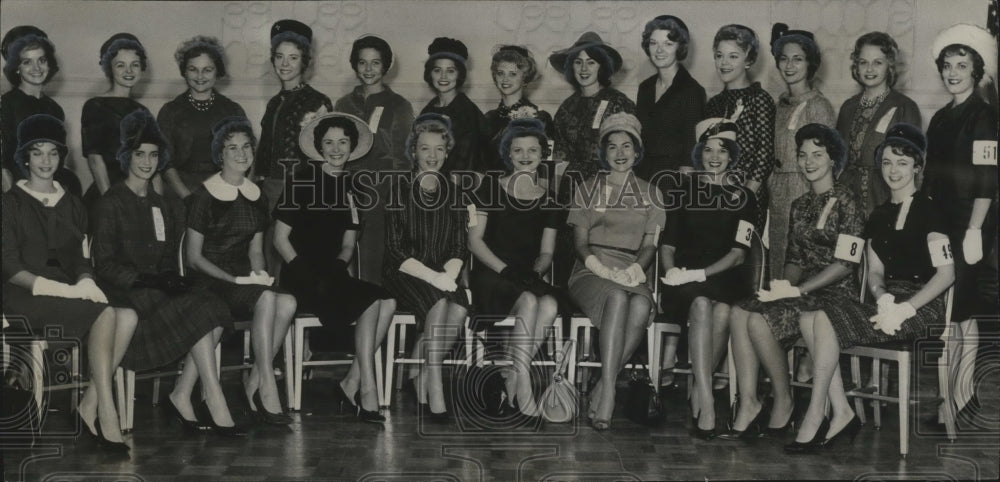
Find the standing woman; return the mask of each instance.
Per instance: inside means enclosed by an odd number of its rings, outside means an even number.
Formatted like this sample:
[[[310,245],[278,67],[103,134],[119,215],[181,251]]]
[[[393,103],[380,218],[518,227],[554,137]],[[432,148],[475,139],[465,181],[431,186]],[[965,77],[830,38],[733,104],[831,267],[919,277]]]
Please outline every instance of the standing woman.
[[[186,356],[184,371],[164,407],[188,430],[204,425],[225,436],[246,436],[245,432],[235,427],[217,376],[214,351],[225,326],[231,325],[232,318],[225,303],[206,290],[193,290],[190,282],[178,274],[177,253],[183,229],[183,215],[151,188],[151,179],[169,163],[167,144],[150,113],[140,110],[125,116],[121,128],[123,139],[116,157],[127,177],[123,182],[113,185],[98,203],[93,253],[98,276],[113,304],[133,308],[143,317],[122,365],[134,370],[159,368]],[[205,402],[212,420],[198,420],[190,398],[194,383],[200,378],[206,395]]]
[[[14,155],[17,145],[17,128],[21,121],[34,114],[48,114],[64,122],[65,118],[63,110],[53,99],[43,93],[44,87],[59,70],[54,46],[43,31],[33,26],[28,25],[11,28],[4,36],[0,45],[0,53],[5,61],[3,73],[14,88],[0,97],[0,119],[4,120],[0,128],[0,157],[2,161],[2,193],[12,188],[15,182],[23,178],[22,170],[16,166]],[[72,170],[64,166],[56,172],[54,177],[67,191],[78,197],[83,196],[80,181]]]
[[[918,127],[899,123],[887,129],[885,141],[877,147],[876,158],[881,160],[881,173],[891,192],[890,200],[876,208],[868,219],[864,233],[867,243],[867,289],[876,303],[846,302],[840,299],[822,300],[819,310],[803,313],[800,319],[801,333],[813,358],[813,386],[809,405],[794,442],[785,446],[787,453],[811,453],[832,445],[841,436],[854,438],[861,426],[845,395],[839,364],[841,350],[860,344],[864,345],[914,340],[925,335],[930,325],[940,323],[945,311],[944,293],[954,280],[954,268],[944,212],[937,201],[917,192],[924,163],[925,139]],[[831,414],[827,423],[825,417],[828,399]]]
[[[813,123],[833,127],[836,121],[836,114],[831,104],[822,93],[814,87],[813,81],[821,63],[821,53],[812,33],[804,30],[789,30],[787,24],[777,23],[772,28],[770,45],[777,69],[787,88],[779,97],[776,108],[774,135],[774,150],[777,157],[777,163],[768,183],[769,192],[771,196],[768,238],[770,251],[770,279],[784,279],[785,255],[790,223],[789,215],[792,202],[810,190],[810,185],[805,176],[798,161],[797,133],[801,127]]]
[[[79,198],[69,195],[53,177],[67,153],[65,128],[62,122],[50,115],[39,114],[26,118],[18,127],[18,147],[13,156],[25,179],[2,196],[2,233],[3,311],[6,316],[19,315],[26,317],[37,332],[49,325],[62,327],[62,337],[85,340],[91,381],[76,411],[86,431],[104,447],[116,451],[126,451],[130,448],[123,443],[112,391],[112,377],[130,343],[137,321],[136,313],[130,309],[109,306],[107,298],[94,282],[90,261],[85,257],[83,247],[86,242],[87,214]]]
[[[272,365],[274,356],[283,341],[296,309],[296,299],[291,295],[272,288],[274,279],[266,272],[263,243],[264,231],[268,224],[267,202],[259,187],[244,177],[253,164],[255,138],[247,118],[233,117],[224,119],[213,127],[212,158],[222,171],[208,179],[187,200],[188,211],[185,250],[188,265],[199,274],[197,285],[206,287],[225,301],[234,317],[244,319],[252,315],[251,333],[254,355],[254,364],[246,381],[245,392],[251,410],[259,420],[271,424],[289,424],[292,418],[282,412]]]
[[[978,326],[975,318],[997,313],[997,268],[987,260],[996,248],[997,220],[997,177],[996,158],[998,117],[996,105],[988,105],[975,87],[985,85],[997,76],[997,42],[987,31],[969,24],[958,24],[942,31],[932,44],[932,52],[944,85],[952,97],[952,101],[935,113],[927,129],[927,181],[923,191],[941,204],[947,222],[947,234],[953,242],[956,280],[953,320],[959,323],[964,341],[957,345],[962,352],[956,356],[960,363],[955,393],[958,410],[962,409],[974,394],[973,379],[978,342]]]
[[[245,112],[241,106],[220,93],[215,88],[217,81],[227,76],[225,52],[216,38],[203,36],[196,36],[181,43],[173,55],[188,88],[185,92],[163,105],[157,116],[157,121],[170,147],[171,161],[161,174],[169,187],[167,191],[171,197],[186,198],[209,177],[219,170],[211,158],[212,126],[222,119],[232,116],[246,117]]]
[[[558,304],[551,287],[541,277],[551,266],[557,229],[565,224],[565,211],[556,204],[546,180],[539,178],[538,167],[550,155],[544,124],[538,119],[511,119],[500,141],[500,156],[506,162],[507,174],[497,179],[491,178],[480,185],[474,196],[475,218],[470,220],[469,247],[477,262],[471,272],[470,285],[478,314],[505,316],[511,314],[518,318],[516,330],[529,340],[527,346],[510,347],[514,367],[506,376],[506,397],[523,415],[536,416],[529,365],[558,313]]]
[[[455,144],[449,119],[439,114],[430,113],[417,116],[407,141],[407,154],[413,165],[413,177],[398,184],[401,207],[387,212],[386,255],[383,275],[384,287],[399,300],[402,307],[414,313],[419,336],[415,344],[413,357],[426,359],[413,383],[420,408],[436,420],[447,417],[441,370],[444,356],[452,346],[466,318],[469,302],[463,289],[458,289],[456,282],[467,254],[467,217],[458,197],[458,188],[440,172]]]
[[[333,387],[341,406],[346,403],[356,408],[358,418],[368,422],[384,422],[385,418],[379,414],[374,367],[376,350],[382,343],[396,308],[395,299],[380,287],[353,277],[348,273],[347,266],[354,256],[360,225],[351,187],[351,178],[345,168],[347,163],[363,157],[373,145],[373,136],[366,123],[355,116],[339,113],[319,115],[303,128],[300,137],[300,147],[307,156],[318,160],[302,166],[290,180],[286,190],[291,207],[287,209],[282,205],[275,209],[275,247],[285,263],[282,271],[281,286],[295,295],[302,309],[317,314],[324,325],[339,324],[346,327],[355,321],[355,358],[345,379]],[[318,206],[313,196],[296,198],[303,181],[294,178],[313,179],[311,194],[321,193],[322,197]]]
[[[607,117],[601,125],[599,139],[601,172],[587,180],[575,196],[567,222],[574,230],[575,251],[578,258],[568,281],[569,294],[599,331],[599,345],[602,358],[601,377],[591,392],[588,417],[594,430],[608,430],[614,410],[617,375],[632,355],[653,319],[655,304],[644,273],[653,261],[656,248],[656,237],[665,221],[662,197],[658,188],[635,176],[633,169],[642,159],[641,125],[635,116],[627,113],[617,113]],[[587,199],[586,192],[601,194]]]
[[[644,180],[651,180],[656,173],[664,171],[691,171],[690,154],[696,142],[695,125],[705,117],[706,92],[681,63],[687,56],[690,43],[690,33],[685,23],[677,17],[670,15],[661,15],[648,22],[643,30],[641,47],[658,72],[639,84],[636,103],[636,115],[643,127],[644,161],[636,171],[637,175]]]
[[[491,70],[494,83],[501,95],[501,100],[497,108],[489,111],[485,115],[489,145],[487,156],[486,169],[494,171],[508,170],[508,162],[501,157],[501,140],[507,126],[515,119],[537,119],[543,124],[546,137],[552,133],[552,117],[526,98],[525,88],[538,77],[537,65],[530,52],[525,47],[514,45],[500,45],[492,56]],[[543,176],[549,173],[551,169],[542,169]],[[546,161],[548,156],[541,161]]]
[[[450,119],[454,138],[454,148],[447,153],[450,161],[442,172],[449,173],[454,170],[466,170],[480,172],[485,172],[484,151],[486,147],[487,137],[485,118],[480,109],[460,90],[464,84],[467,77],[468,51],[464,43],[453,38],[439,37],[434,39],[427,49],[429,57],[424,66],[424,80],[437,96],[421,109],[421,114],[434,113],[446,116]]]
[[[100,66],[111,83],[111,88],[105,95],[88,99],[83,106],[81,120],[83,153],[86,157],[93,181],[83,198],[89,209],[94,209],[98,200],[111,186],[125,178],[116,156],[121,144],[120,127],[122,119],[135,110],[150,111],[131,97],[132,90],[138,83],[147,67],[147,57],[145,49],[135,36],[129,33],[117,33],[105,41],[100,50]],[[154,184],[154,190],[162,191],[161,186]]]
[[[667,226],[659,240],[661,265],[666,272],[663,281],[666,285],[660,301],[663,312],[669,319],[689,328],[688,339],[694,383],[691,399],[694,420],[693,435],[706,440],[716,435],[712,373],[724,354],[728,337],[728,319],[731,304],[749,294],[748,286],[737,267],[744,263],[753,235],[756,206],[749,188],[742,185],[736,166],[742,162],[741,149],[737,142],[739,129],[735,123],[712,117],[697,124],[699,142],[692,152],[692,160],[696,170],[704,173],[684,178],[684,192],[691,193],[679,209],[670,213]]]
[[[858,38],[851,56],[851,77],[863,87],[862,92],[846,100],[841,106],[837,121],[837,128],[848,145],[848,164],[838,180],[842,184],[854,190],[865,212],[870,214],[874,208],[889,200],[889,190],[879,170],[880,163],[874,156],[875,149],[881,144],[889,127],[897,123],[904,123],[917,126],[921,126],[921,118],[918,106],[912,99],[892,89],[898,78],[896,63],[900,53],[897,44],[888,34],[881,32],[870,32]]]
[[[792,203],[787,263],[783,270],[785,278],[771,280],[770,289],[758,291],[756,299],[743,300],[733,307],[729,320],[739,387],[752,387],[740,391],[739,409],[727,432],[719,437],[728,440],[745,440],[762,434],[781,435],[792,425],[793,403],[786,353],[800,337],[799,318],[803,311],[815,310],[820,300],[850,302],[857,299],[856,279],[853,275],[864,249],[865,241],[861,238],[865,215],[856,202],[853,191],[833,181],[846,162],[847,148],[839,133],[831,127],[817,123],[805,125],[797,131],[794,139],[798,147],[797,164],[810,189]],[[757,395],[758,374],[761,363],[771,380],[774,402],[767,414]]]

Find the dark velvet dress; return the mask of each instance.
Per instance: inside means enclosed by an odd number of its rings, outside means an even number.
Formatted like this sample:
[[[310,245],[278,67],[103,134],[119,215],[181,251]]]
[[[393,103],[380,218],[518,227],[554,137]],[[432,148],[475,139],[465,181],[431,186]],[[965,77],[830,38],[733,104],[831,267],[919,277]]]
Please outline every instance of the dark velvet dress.
[[[452,125],[452,130],[455,140],[455,145],[448,155],[448,159],[441,171],[445,173],[460,170],[485,172],[486,168],[484,156],[488,141],[488,134],[485,118],[481,110],[463,93],[459,92],[454,100],[444,107],[439,107],[437,97],[433,99],[421,110],[421,114],[428,113],[434,113],[446,115],[450,118]]]
[[[31,115],[40,114],[47,114],[65,122],[64,110],[52,98],[43,94],[39,99],[16,88],[0,96],[0,155],[3,167],[9,170],[14,181],[26,178],[23,171],[15,165],[14,154],[18,146],[17,137],[17,130],[19,123]],[[62,166],[55,174],[54,180],[59,182],[67,192],[78,197],[82,197],[82,187],[79,179],[73,171],[67,167],[65,158]]]
[[[92,252],[100,285],[113,305],[134,308],[139,316],[139,323],[123,362],[123,366],[136,370],[157,368],[182,358],[197,341],[216,327],[231,325],[232,319],[227,304],[205,289],[194,289],[182,294],[171,295],[159,289],[132,287],[140,273],[149,274],[178,270],[178,248],[184,226],[179,213],[151,188],[145,197],[138,196],[122,182],[110,188],[99,201]]]
[[[337,259],[345,232],[361,230],[360,220],[349,191],[350,180],[347,175],[333,176],[319,173],[314,183],[315,193],[321,193],[321,203],[317,206],[310,201],[296,199],[298,192],[291,184],[285,188],[294,203],[290,206],[279,205],[274,212],[275,219],[290,227],[289,241],[299,257],[307,262],[303,269],[290,269],[287,263],[282,267],[281,286],[297,297],[299,310],[316,314],[324,325],[335,325],[346,326],[353,322],[377,300],[393,298],[384,290],[378,286],[350,276],[343,267],[338,266]]]
[[[655,98],[656,83],[660,75],[655,74],[639,84],[636,105],[636,115],[642,125],[643,159],[640,165],[636,167],[636,172],[639,177],[648,181],[658,172],[666,170],[677,170],[683,166],[692,166],[690,155],[696,143],[695,134],[695,124],[705,118],[706,96],[705,89],[692,77],[685,67],[679,66],[673,82],[659,98]]]
[[[147,108],[132,98],[112,97],[95,97],[86,101],[83,107],[81,119],[82,139],[82,146],[84,157],[94,154],[102,156],[110,186],[125,179],[125,175],[122,171],[116,156],[121,143],[120,134],[120,123],[125,116],[137,110],[142,110],[149,112]],[[84,201],[90,210],[95,209],[97,201],[101,195],[95,182],[88,189],[84,196]]]

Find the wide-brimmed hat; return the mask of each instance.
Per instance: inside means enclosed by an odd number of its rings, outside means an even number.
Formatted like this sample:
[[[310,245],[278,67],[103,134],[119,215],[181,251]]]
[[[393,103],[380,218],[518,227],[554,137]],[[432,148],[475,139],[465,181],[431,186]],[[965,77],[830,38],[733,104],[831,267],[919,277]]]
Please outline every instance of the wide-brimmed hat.
[[[608,56],[612,62],[611,69],[611,73],[615,73],[623,67],[623,59],[620,53],[616,49],[605,43],[597,33],[589,31],[581,35],[577,41],[567,49],[553,52],[549,57],[549,61],[551,66],[560,72],[564,71],[567,59],[574,56],[582,50],[592,47],[596,47],[602,49]]]
[[[358,130],[358,137],[357,142],[347,160],[352,161],[362,157],[368,153],[373,144],[373,135],[367,123],[354,115],[338,112],[331,113],[326,113],[316,116],[303,126],[299,135],[299,146],[302,151],[309,159],[320,160],[324,159],[323,155],[316,149],[315,142],[315,135],[314,131],[317,126],[326,119],[337,118],[343,118],[352,122]]]
[[[738,128],[735,123],[723,118],[706,118],[695,125],[696,137],[699,143],[707,142],[707,140],[716,138],[721,139],[727,139],[735,142],[738,130]]]
[[[118,161],[123,172],[128,172],[128,168],[131,161],[132,152],[137,149],[143,144],[153,144],[158,146],[158,153],[159,159],[157,171],[161,171],[165,168],[169,161],[168,143],[159,128],[155,118],[147,111],[143,109],[137,109],[124,117],[120,124],[120,146],[116,154]]]
[[[967,46],[975,50],[983,58],[985,74],[978,84],[982,86],[988,82],[988,78],[996,80],[998,64],[997,58],[998,54],[997,41],[988,31],[976,25],[961,23],[942,30],[932,42],[931,51],[934,61],[938,58],[942,50],[953,43]]]

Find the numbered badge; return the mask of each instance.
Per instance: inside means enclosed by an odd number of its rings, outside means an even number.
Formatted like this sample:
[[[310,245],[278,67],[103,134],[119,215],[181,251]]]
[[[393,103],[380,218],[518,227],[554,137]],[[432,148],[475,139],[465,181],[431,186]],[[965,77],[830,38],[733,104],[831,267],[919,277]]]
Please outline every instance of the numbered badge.
[[[153,205],[152,210],[152,215],[155,234],[156,240],[160,242],[166,242],[165,224],[163,216],[161,211],[159,207]]]
[[[972,163],[976,165],[997,166],[997,155],[998,141],[994,140],[973,140],[972,155]]]
[[[740,220],[737,229],[735,239],[736,242],[750,248],[754,229],[753,224],[745,220]]]
[[[928,242],[928,248],[933,268],[954,264],[954,258],[949,238],[943,238],[934,240]]]
[[[834,253],[834,258],[854,263],[860,263],[865,245],[865,241],[861,238],[846,234],[839,234]]]

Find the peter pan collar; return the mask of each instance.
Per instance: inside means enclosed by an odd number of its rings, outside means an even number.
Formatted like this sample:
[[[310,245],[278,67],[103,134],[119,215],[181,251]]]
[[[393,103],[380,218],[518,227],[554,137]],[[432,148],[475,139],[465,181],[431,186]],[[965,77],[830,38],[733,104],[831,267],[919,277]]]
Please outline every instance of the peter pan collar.
[[[43,204],[44,206],[49,207],[56,205],[65,194],[65,191],[57,180],[52,182],[56,191],[55,193],[45,193],[32,190],[27,186],[28,180],[26,179],[22,179],[15,184],[22,189],[22,190]]]
[[[238,192],[251,201],[256,201],[260,196],[260,190],[258,186],[245,178],[240,186],[233,186],[222,179],[221,173],[217,173],[206,180],[203,183],[209,193],[215,198],[221,201],[232,201],[236,199]]]

